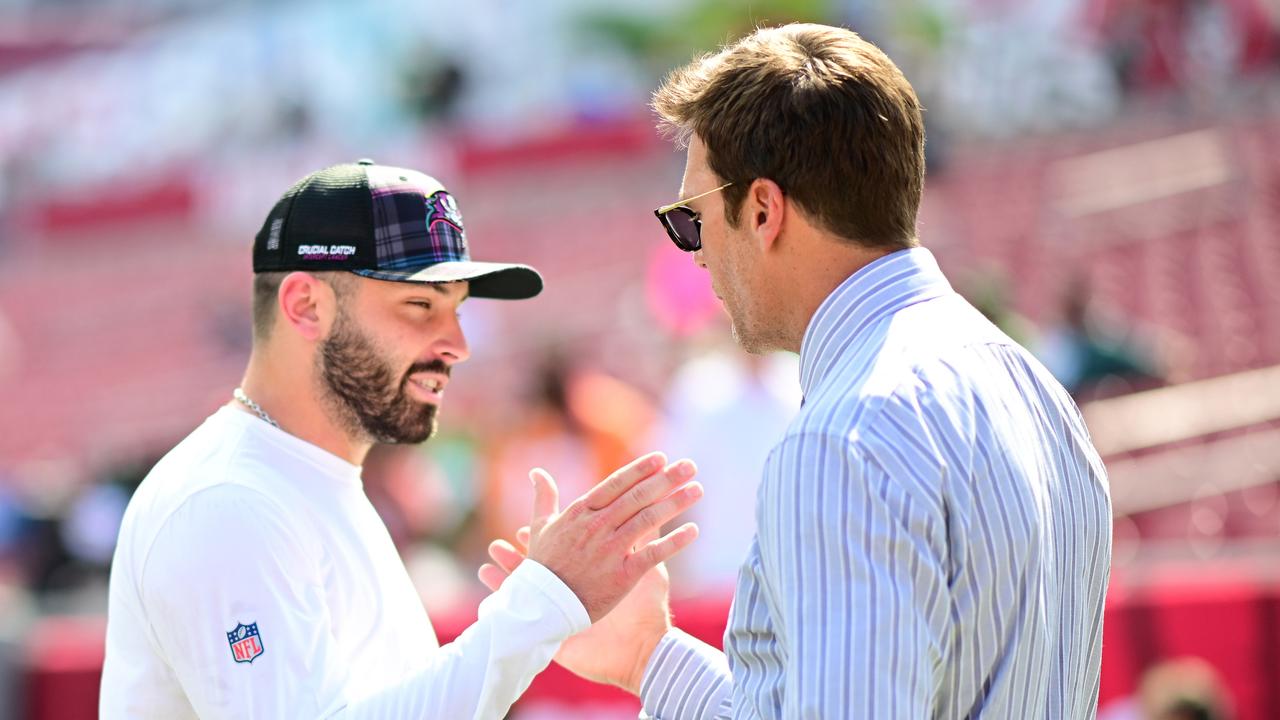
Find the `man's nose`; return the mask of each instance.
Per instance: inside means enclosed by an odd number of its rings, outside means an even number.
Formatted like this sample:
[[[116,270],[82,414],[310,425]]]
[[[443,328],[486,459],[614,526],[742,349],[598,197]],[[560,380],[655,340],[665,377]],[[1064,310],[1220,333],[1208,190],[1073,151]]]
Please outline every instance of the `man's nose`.
[[[470,355],[469,347],[459,318],[455,315],[445,322],[445,330],[437,340],[436,349],[439,353],[447,358],[450,364],[462,362],[468,359]]]

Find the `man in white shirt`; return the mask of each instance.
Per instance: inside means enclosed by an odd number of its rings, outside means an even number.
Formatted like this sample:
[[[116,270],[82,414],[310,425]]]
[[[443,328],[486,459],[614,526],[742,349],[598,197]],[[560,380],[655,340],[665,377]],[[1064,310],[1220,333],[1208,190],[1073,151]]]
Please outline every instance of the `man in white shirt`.
[[[608,613],[641,576],[693,540],[697,529],[688,524],[656,540],[656,529],[701,497],[691,462],[669,464],[657,453],[636,459],[560,512],[554,480],[540,470],[529,474],[535,490],[529,554],[530,560],[481,606],[477,623],[442,648],[385,528],[362,490],[360,464],[373,443],[420,443],[431,435],[451,368],[470,354],[458,321],[458,306],[469,296],[512,299],[532,297],[542,289],[541,277],[528,266],[471,261],[457,205],[440,183],[422,173],[360,161],[314,172],[285,193],[268,216],[254,244],[254,347],[244,379],[229,401],[161,460],[140,486],[126,513],[112,569],[100,711],[103,718],[500,718],[567,638]]]
[[[916,238],[916,218],[924,181],[922,109],[907,79],[882,51],[845,28],[801,24],[762,29],[673,73],[655,95],[655,109],[689,145],[681,200],[655,211],[673,241],[708,272],[743,348],[753,353],[781,349],[799,353],[803,406],[765,459],[756,502],[757,531],[740,569],[722,652],[670,627],[661,574],[654,572],[591,635],[571,639],[556,659],[583,676],[619,685],[639,695],[647,712],[661,720],[727,718],[955,719],[1092,718],[1099,685],[1102,615],[1110,561],[1111,513],[1105,470],[1073,401],[1043,366],[954,292],[931,253]],[[499,542],[481,575],[492,588],[522,566],[520,550]]]

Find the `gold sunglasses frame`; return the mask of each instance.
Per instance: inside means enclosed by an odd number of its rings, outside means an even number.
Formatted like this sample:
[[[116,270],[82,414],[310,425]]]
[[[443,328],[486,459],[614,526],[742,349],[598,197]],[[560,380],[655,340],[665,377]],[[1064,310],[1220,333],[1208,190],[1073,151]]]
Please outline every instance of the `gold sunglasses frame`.
[[[657,208],[654,212],[659,215],[667,213],[690,202],[720,191],[734,184],[733,182],[728,182],[718,187],[688,198]]]

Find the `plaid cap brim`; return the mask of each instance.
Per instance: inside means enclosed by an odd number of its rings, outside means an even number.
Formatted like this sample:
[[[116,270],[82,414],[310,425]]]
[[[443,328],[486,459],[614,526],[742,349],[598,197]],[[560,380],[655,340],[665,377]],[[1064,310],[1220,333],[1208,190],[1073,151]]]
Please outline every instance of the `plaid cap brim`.
[[[527,299],[538,295],[544,287],[541,275],[532,267],[519,264],[471,261],[443,261],[421,269],[391,270],[351,270],[356,274],[368,278],[400,282],[431,283],[469,281],[469,296],[496,299]]]

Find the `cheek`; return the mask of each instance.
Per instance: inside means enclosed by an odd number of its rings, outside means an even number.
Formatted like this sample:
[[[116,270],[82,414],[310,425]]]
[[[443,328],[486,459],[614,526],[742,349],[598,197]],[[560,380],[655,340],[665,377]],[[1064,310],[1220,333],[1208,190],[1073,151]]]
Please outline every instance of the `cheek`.
[[[713,268],[721,283],[736,283],[741,279],[737,277],[742,267],[742,259],[738,250],[738,243],[742,241],[722,229],[713,247],[712,261],[708,262],[709,268]]]
[[[709,270],[724,265],[728,239],[725,235],[723,224],[719,222],[709,223],[704,221],[700,235],[703,247],[701,252],[703,260],[707,265]]]
[[[380,336],[380,347],[390,355],[398,357],[404,354],[406,349],[412,346],[421,332],[421,328],[415,328],[412,323],[402,322],[391,328]]]
[[[402,323],[394,323],[375,328],[370,327],[365,332],[370,348],[376,356],[377,361],[394,374],[397,381],[413,361],[412,349],[414,341],[414,336],[409,327]]]

